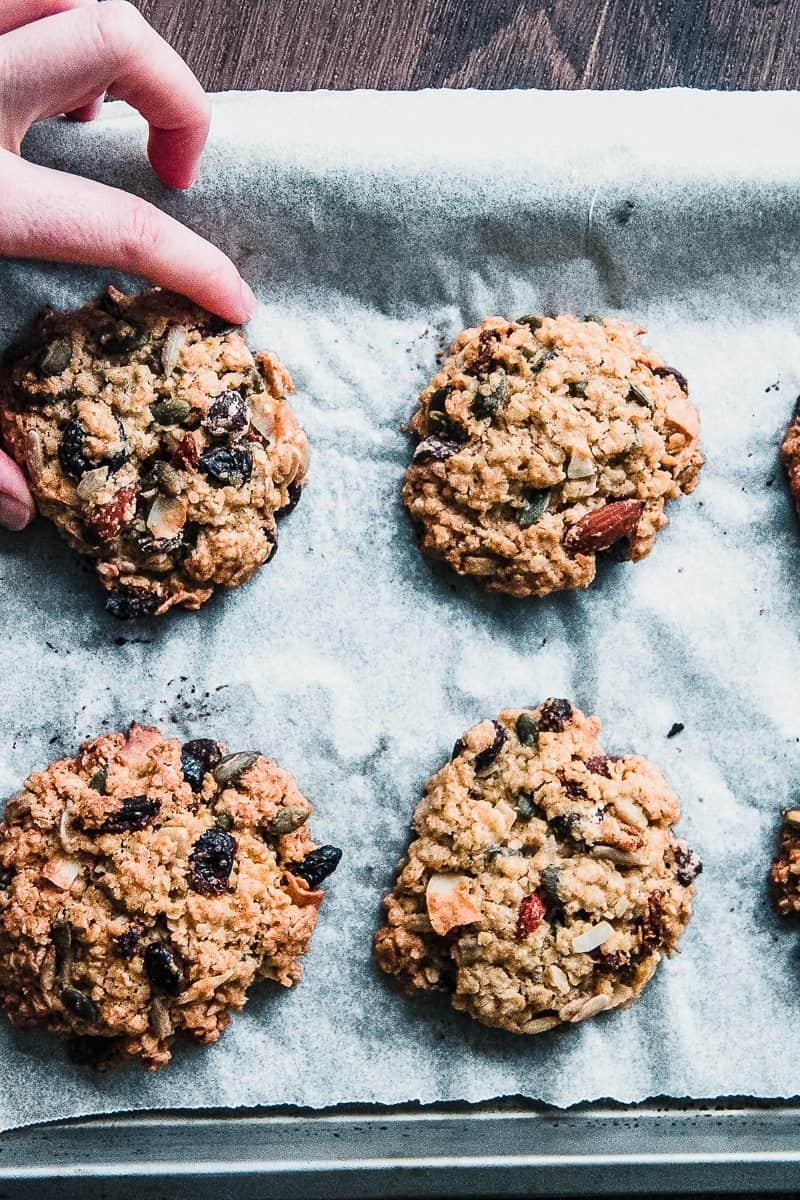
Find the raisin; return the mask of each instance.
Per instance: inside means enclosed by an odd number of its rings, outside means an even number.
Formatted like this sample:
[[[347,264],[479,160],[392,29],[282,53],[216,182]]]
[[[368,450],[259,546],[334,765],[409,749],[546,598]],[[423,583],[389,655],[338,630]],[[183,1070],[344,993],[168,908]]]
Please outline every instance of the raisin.
[[[599,947],[590,952],[590,957],[595,963],[597,972],[604,974],[617,974],[625,967],[630,966],[630,955],[625,951],[603,952],[603,948]]]
[[[144,967],[149,981],[154,990],[173,997],[179,994],[183,985],[182,973],[169,947],[162,942],[149,944],[144,953]]]
[[[140,951],[141,943],[141,927],[132,922],[123,933],[114,939],[114,943],[118,952],[123,958],[128,959],[132,958]]]
[[[218,828],[213,828],[203,833],[194,845],[189,859],[191,868],[188,878],[189,885],[198,893],[205,896],[213,896],[229,890],[229,878],[233,867],[237,846],[236,839],[230,834]]]
[[[587,769],[590,773],[603,776],[610,779],[609,758],[604,755],[597,755],[589,758],[586,762]]]
[[[100,827],[100,833],[117,833],[137,831],[145,828],[161,809],[161,802],[158,798],[145,795],[139,795],[123,799],[120,808],[109,816]]]
[[[311,851],[300,863],[291,863],[288,868],[294,876],[304,879],[308,884],[311,891],[317,889],[320,883],[336,869],[342,856],[342,850],[332,845],[325,845]]]
[[[577,812],[572,811],[553,817],[549,822],[551,830],[556,838],[561,841],[573,841],[577,842],[581,839],[575,835],[576,828],[581,819],[581,815]]]
[[[198,465],[199,470],[205,474],[213,485],[219,487],[226,486],[241,487],[250,480],[253,468],[253,457],[250,450],[238,448],[221,447],[204,454],[200,459]]]
[[[479,334],[477,350],[473,359],[471,373],[479,376],[487,374],[493,369],[497,347],[501,334],[496,330],[484,330]]]
[[[200,738],[189,741],[183,745],[181,752],[181,764],[185,780],[189,783],[193,792],[198,792],[202,790],[203,780],[205,774],[213,769],[219,762],[222,756],[221,748],[217,742],[211,739]]]
[[[246,430],[250,420],[250,415],[248,406],[238,391],[230,391],[218,395],[211,404],[202,421],[203,426],[212,437],[234,437]]]
[[[686,846],[679,843],[675,845],[673,852],[675,867],[675,874],[678,882],[685,886],[689,886],[693,881],[703,870],[702,863],[697,855]]]
[[[82,1035],[70,1039],[68,1045],[68,1056],[74,1064],[98,1069],[109,1062],[116,1054],[121,1044],[120,1038],[86,1035]]]
[[[516,925],[516,940],[521,940],[527,937],[540,926],[546,915],[546,906],[538,894],[534,892],[525,897],[522,901],[519,908]]]
[[[566,699],[549,698],[541,705],[538,719],[540,730],[550,732],[562,732],[572,719],[572,706]]]
[[[59,461],[65,474],[74,481],[78,481],[88,471],[96,467],[107,466],[112,473],[120,469],[127,459],[124,429],[117,418],[121,450],[115,455],[97,460],[91,460],[86,456],[84,449],[87,431],[80,419],[74,418],[67,422],[62,433],[58,451]]]
[[[14,878],[14,870],[10,868],[4,868],[0,867],[0,893],[8,890]]]
[[[538,723],[531,713],[527,712],[522,712],[516,720],[515,729],[518,740],[524,745],[532,747],[536,747],[538,743],[539,729]]]
[[[275,517],[282,517],[287,515],[292,512],[299,502],[302,494],[302,485],[295,480],[288,485],[287,492],[288,498],[286,504],[275,512]]]
[[[506,741],[506,730],[497,722],[493,722],[495,732],[493,742],[483,750],[476,754],[473,765],[476,772],[480,772],[486,770],[496,759]]]
[[[648,908],[647,913],[641,922],[640,931],[642,951],[647,953],[659,947],[665,941],[666,931],[662,903],[662,894],[654,891],[648,898],[647,902]]]
[[[99,1015],[97,1007],[87,993],[71,986],[65,986],[61,992],[61,1000],[67,1010],[79,1019],[90,1023],[96,1021]]]
[[[116,618],[124,620],[135,619],[152,614],[161,602],[159,594],[146,588],[133,586],[122,588],[117,588],[110,591],[105,603],[106,610]]]
[[[198,467],[199,461],[199,453],[196,442],[191,433],[187,433],[178,444],[172,455],[172,466],[179,470],[192,470]]]
[[[560,781],[567,795],[574,799],[588,798],[584,787],[578,781],[570,779],[565,779],[560,775]]]
[[[443,439],[430,435],[418,444],[412,457],[412,462],[419,464],[435,461],[444,461],[458,452],[460,447],[456,441]]]
[[[659,377],[665,377],[670,376],[674,377],[679,386],[687,396],[689,392],[689,387],[687,379],[681,372],[674,368],[666,365],[652,368],[653,374]]]

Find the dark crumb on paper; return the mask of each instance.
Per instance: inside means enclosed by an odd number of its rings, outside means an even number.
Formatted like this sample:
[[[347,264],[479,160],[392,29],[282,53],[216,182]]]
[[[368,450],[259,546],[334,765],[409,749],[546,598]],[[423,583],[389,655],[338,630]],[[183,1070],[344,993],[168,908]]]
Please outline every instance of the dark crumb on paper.
[[[780,381],[776,380],[775,382],[769,385],[765,389],[765,394],[775,391],[779,390],[780,386]]]
[[[115,645],[119,646],[123,646],[131,644],[136,644],[147,645],[152,644],[153,640],[152,638],[142,637],[130,637],[118,636],[113,639]]]
[[[770,476],[766,481],[765,486],[768,488],[774,485],[775,480],[775,476]]]
[[[635,207],[635,201],[629,198],[622,203],[618,208],[614,210],[612,215],[617,223],[624,226],[629,222],[633,214]]]
[[[666,735],[668,739],[676,736],[685,730],[685,724],[681,722],[675,722],[670,728]]]

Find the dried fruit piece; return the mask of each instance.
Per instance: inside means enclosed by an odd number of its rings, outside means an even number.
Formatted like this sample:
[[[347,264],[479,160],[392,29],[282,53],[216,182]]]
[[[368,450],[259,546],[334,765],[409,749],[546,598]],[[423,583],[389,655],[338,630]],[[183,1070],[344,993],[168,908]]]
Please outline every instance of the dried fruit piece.
[[[590,773],[603,776],[610,779],[609,758],[604,755],[597,755],[589,758],[586,762],[587,769]]]
[[[620,540],[633,534],[644,510],[644,502],[639,500],[624,500],[611,502],[592,510],[566,531],[563,541],[566,548],[576,553],[596,553],[609,548]]]
[[[118,810],[107,817],[100,827],[99,832],[104,833],[112,833],[131,832],[144,829],[159,812],[161,807],[161,802],[158,798],[145,795],[139,795],[123,799]]]
[[[59,461],[64,472],[69,478],[76,482],[87,472],[96,466],[106,466],[111,473],[117,470],[127,461],[126,440],[121,422],[117,419],[119,433],[120,451],[116,454],[98,461],[89,460],[85,453],[85,443],[87,436],[86,428],[79,419],[75,418],[67,422],[62,432],[58,451]]]
[[[191,433],[187,433],[178,444],[172,455],[172,465],[178,470],[193,470],[199,465],[199,453],[196,441]]]
[[[453,928],[475,923],[481,919],[480,897],[475,892],[474,882],[469,876],[454,874],[435,873],[430,876],[426,889],[426,907],[431,926],[438,935],[444,936]]]
[[[603,974],[617,974],[630,965],[630,955],[624,951],[617,951],[604,953],[600,947],[589,952],[591,959],[595,962],[597,971]]]
[[[142,929],[137,923],[133,922],[128,927],[121,935],[113,940],[119,954],[124,958],[129,959],[134,957],[140,951]]]
[[[106,610],[116,618],[125,620],[139,618],[152,614],[159,606],[161,599],[157,592],[152,591],[147,588],[130,586],[113,589],[109,592],[105,604]]]
[[[203,426],[212,437],[233,437],[243,433],[249,424],[250,416],[248,405],[238,391],[229,391],[221,394],[215,398],[202,421]]]
[[[229,889],[229,879],[234,864],[237,847],[236,839],[228,832],[216,828],[207,830],[195,843],[190,856],[190,871],[188,877],[189,885],[197,892],[205,896],[216,896]]]
[[[522,940],[527,937],[539,927],[546,915],[546,908],[544,903],[536,892],[527,895],[522,901],[518,911],[516,926],[516,934],[517,940]]]
[[[117,355],[129,353],[146,345],[149,341],[149,334],[147,330],[136,326],[127,321],[122,321],[117,324],[108,327],[99,334],[97,339],[99,348],[108,354]]]
[[[219,761],[213,771],[215,781],[222,787],[235,783],[256,763],[260,756],[259,752],[251,751],[249,752],[238,752],[227,755]]]
[[[503,402],[506,391],[506,376],[505,371],[501,369],[495,373],[496,382],[490,390],[486,391],[478,390],[475,395],[472,402],[472,413],[478,419],[492,418],[499,410]]]
[[[501,336],[499,331],[494,329],[482,329],[478,335],[476,351],[472,363],[472,372],[479,376],[489,374],[495,364],[495,356]]]
[[[118,536],[122,529],[132,518],[135,512],[136,484],[129,484],[118,490],[112,499],[106,503],[92,508],[86,514],[85,521],[87,526],[99,541],[109,541]]]
[[[182,771],[193,792],[201,792],[205,774],[213,770],[220,761],[222,754],[219,744],[211,739],[200,738],[188,741],[182,746],[181,757]]]
[[[494,730],[494,737],[490,745],[476,754],[473,763],[476,774],[485,771],[494,763],[506,741],[507,736],[505,728],[497,721],[493,722]]]
[[[661,893],[656,891],[649,895],[647,901],[647,912],[642,920],[640,931],[642,949],[646,954],[657,948],[663,943],[667,932],[663,909],[663,897]]]
[[[332,845],[324,845],[313,850],[299,863],[292,862],[288,867],[292,874],[304,880],[312,890],[317,888],[337,867],[342,857],[341,849]]]
[[[144,953],[144,968],[151,986],[157,991],[175,998],[182,991],[183,982],[182,973],[170,948],[163,943],[158,942],[149,944]]]
[[[213,485],[219,487],[226,486],[241,487],[250,480],[253,468],[253,457],[250,450],[238,448],[220,447],[201,455],[198,466],[199,470],[205,474]]]
[[[670,376],[674,377],[682,391],[687,395],[689,394],[689,386],[686,377],[679,371],[673,367],[664,365],[652,368],[653,374],[660,377],[665,377]]]
[[[562,698],[549,698],[542,703],[539,710],[538,722],[540,731],[553,732],[562,732],[572,720],[573,712],[570,702]]]
[[[412,462],[419,464],[434,461],[444,461],[459,452],[460,446],[456,441],[442,439],[435,436],[428,436],[420,442],[413,453]]]
[[[677,842],[674,848],[675,873],[678,882],[688,887],[703,870],[702,864],[698,856],[687,845]]]

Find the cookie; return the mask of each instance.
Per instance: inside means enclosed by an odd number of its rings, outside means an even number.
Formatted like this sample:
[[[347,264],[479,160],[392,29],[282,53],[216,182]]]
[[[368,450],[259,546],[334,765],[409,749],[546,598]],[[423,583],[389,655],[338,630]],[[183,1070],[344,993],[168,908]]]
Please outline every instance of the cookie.
[[[672,953],[690,918],[699,859],[672,833],[681,807],[656,766],[637,756],[608,757],[597,742],[601,722],[585,716],[564,699],[549,699],[535,709],[503,711],[497,720],[483,720],[456,743],[451,760],[429,782],[412,820],[415,834],[392,893],[384,900],[386,918],[374,941],[382,970],[398,977],[409,991],[436,989],[449,991],[452,1006],[485,1024],[517,1033],[538,1033],[628,1004],[640,994],[664,956]]]
[[[30,334],[7,352],[0,380],[0,422],[8,449],[27,473],[40,513],[52,520],[72,549],[94,561],[112,614],[124,618],[163,613],[175,605],[195,610],[208,600],[216,586],[235,587],[244,583],[277,549],[276,518],[290,511],[299,499],[307,468],[307,441],[284,397],[293,390],[289,374],[271,353],[252,356],[241,333],[177,295],[156,289],[128,297],[111,287],[102,299],[70,314],[43,313]]]
[[[127,737],[115,732],[84,743],[76,758],[61,760],[27,779],[22,791],[8,803],[0,829],[0,999],[14,1025],[71,1036],[79,1059],[103,1066],[135,1057],[151,1070],[169,1062],[174,1038],[215,1043],[228,1024],[230,1011],[243,1008],[250,985],[267,978],[289,988],[298,981],[324,894],[319,885],[337,865],[342,852],[332,846],[315,847],[306,824],[312,809],[289,774],[256,752],[226,754],[224,745],[204,738],[186,743],[163,738],[157,729],[133,725]]]
[[[800,516],[800,400],[798,400],[792,422],[787,431],[781,447],[781,456],[795,510]]]
[[[800,809],[785,809],[782,814],[782,823],[779,849],[771,867],[770,881],[777,909],[782,917],[795,917],[800,914]]]
[[[492,590],[523,597],[588,586],[595,577],[597,554],[614,547],[626,559],[639,560],[650,552],[657,532],[666,524],[665,504],[694,489],[703,460],[699,446],[699,418],[688,398],[686,379],[639,341],[640,327],[618,319],[525,316],[514,322],[495,316],[459,335],[437,375],[423,392],[410,426],[418,441],[404,484],[403,499],[418,529],[423,552]]]

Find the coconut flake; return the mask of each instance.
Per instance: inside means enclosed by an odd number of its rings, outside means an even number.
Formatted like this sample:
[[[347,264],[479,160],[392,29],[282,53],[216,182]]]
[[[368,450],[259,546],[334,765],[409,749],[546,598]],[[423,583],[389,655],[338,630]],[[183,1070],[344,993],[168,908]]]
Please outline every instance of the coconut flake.
[[[41,872],[42,876],[50,883],[61,890],[68,891],[80,872],[80,864],[75,860],[63,858],[56,858],[46,863]]]
[[[187,511],[187,504],[184,499],[177,497],[164,497],[158,496],[154,502],[147,518],[147,526],[157,540],[168,540],[176,536],[185,526]]]
[[[162,348],[161,357],[163,371],[166,377],[171,376],[177,364],[182,349],[186,341],[188,331],[185,325],[174,325],[169,330]]]
[[[471,924],[481,919],[481,912],[478,899],[473,893],[474,882],[469,876],[437,873],[432,875],[426,888],[426,905],[430,921],[435,932],[441,936],[447,934],[453,927]]]
[[[82,477],[76,488],[76,493],[81,500],[90,500],[102,490],[108,482],[109,476],[109,471],[107,467],[100,467],[86,472]]]
[[[572,450],[567,469],[567,475],[570,480],[577,480],[591,478],[596,474],[597,468],[595,461],[589,450],[579,447]]]
[[[600,947],[615,931],[608,921],[601,921],[600,923],[586,930],[574,938],[572,944],[572,950],[576,953],[588,953]]]

